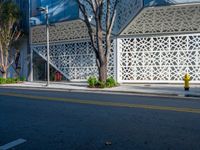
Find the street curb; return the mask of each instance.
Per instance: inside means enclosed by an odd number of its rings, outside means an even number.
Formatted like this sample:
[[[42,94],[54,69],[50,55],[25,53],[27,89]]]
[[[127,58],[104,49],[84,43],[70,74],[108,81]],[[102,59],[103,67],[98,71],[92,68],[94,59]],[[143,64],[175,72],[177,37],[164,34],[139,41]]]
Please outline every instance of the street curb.
[[[200,98],[200,95],[190,94],[185,94],[185,97],[191,97]]]
[[[165,97],[181,98],[190,98],[199,99],[200,97],[200,95],[190,94],[177,94],[163,93],[159,93],[153,92],[155,93],[150,92],[146,92],[132,91],[117,91],[119,90],[114,91],[102,89],[71,89],[61,88],[45,87],[36,87],[24,86],[22,87],[18,86],[0,85],[0,88],[11,88],[18,89],[35,90],[52,91],[69,92],[74,92],[89,93],[93,93],[104,94],[102,93],[111,94],[130,94],[144,96],[142,95],[148,96]]]

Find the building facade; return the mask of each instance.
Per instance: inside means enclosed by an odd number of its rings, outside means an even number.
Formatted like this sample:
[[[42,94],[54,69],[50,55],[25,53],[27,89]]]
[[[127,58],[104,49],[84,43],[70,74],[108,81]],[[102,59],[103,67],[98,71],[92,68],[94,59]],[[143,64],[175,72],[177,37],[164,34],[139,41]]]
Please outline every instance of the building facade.
[[[108,68],[108,75],[116,78],[118,82],[125,83],[178,83],[182,82],[183,78],[186,73],[190,74],[192,78],[192,82],[196,83],[200,83],[200,0],[120,0],[117,9],[117,15],[112,35],[112,48],[109,59]],[[45,80],[46,60],[47,56],[46,49],[46,29],[44,23],[44,15],[37,11],[36,7],[44,6],[48,6],[49,10],[49,19],[53,26],[50,26],[50,63],[53,71],[59,71],[64,76],[66,80],[77,81],[85,80],[92,75],[98,75],[98,73],[95,61],[95,56],[90,41],[85,23],[82,21],[82,17],[75,0],[50,0],[52,1],[31,0],[30,4],[31,12],[30,43],[31,49],[32,69],[32,80]],[[93,18],[91,14],[91,24],[94,24]],[[90,7],[87,6],[88,12],[90,12]]]

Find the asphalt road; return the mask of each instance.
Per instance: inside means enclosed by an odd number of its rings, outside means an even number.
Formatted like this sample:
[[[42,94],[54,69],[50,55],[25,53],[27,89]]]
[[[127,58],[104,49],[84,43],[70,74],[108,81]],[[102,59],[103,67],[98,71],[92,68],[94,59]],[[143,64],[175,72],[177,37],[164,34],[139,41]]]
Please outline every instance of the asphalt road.
[[[72,92],[39,91],[31,90],[21,90],[0,88],[0,148],[6,144],[21,138],[26,140],[26,142],[15,147],[12,149],[19,150],[200,150],[200,99],[186,99],[169,97],[165,98],[149,96],[132,95],[84,93]]]

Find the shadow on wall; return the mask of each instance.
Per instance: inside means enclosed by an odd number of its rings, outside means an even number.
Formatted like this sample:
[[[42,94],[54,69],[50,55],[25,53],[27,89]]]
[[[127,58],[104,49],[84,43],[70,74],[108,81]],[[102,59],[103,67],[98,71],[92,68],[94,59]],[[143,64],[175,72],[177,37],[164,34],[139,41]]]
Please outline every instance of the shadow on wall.
[[[195,3],[200,2],[200,0],[144,0],[144,6],[152,6],[167,5],[173,5],[178,4],[191,3]]]

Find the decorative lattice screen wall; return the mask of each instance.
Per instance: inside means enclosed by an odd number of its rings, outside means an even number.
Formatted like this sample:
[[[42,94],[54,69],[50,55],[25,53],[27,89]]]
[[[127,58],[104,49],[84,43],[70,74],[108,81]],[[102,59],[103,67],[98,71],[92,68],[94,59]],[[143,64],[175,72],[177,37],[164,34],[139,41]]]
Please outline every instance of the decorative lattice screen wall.
[[[89,37],[87,28],[84,22],[80,20],[73,20],[75,21],[70,21],[58,23],[54,26],[50,26],[50,64],[56,69],[62,73],[67,79],[72,80],[86,80],[89,76],[93,75],[98,76],[98,71],[96,65],[96,59],[91,45],[88,41]],[[32,50],[39,54],[43,59],[47,60],[46,51],[46,33],[45,26],[37,26],[32,28],[31,32]],[[109,76],[114,76],[115,72],[115,54],[112,48],[110,55],[110,61],[108,65],[108,71]],[[115,42],[113,42],[113,49]]]
[[[79,40],[84,40],[89,39],[88,31],[86,26],[84,22],[80,20],[76,20],[72,21],[68,21],[54,24],[56,25],[54,26],[50,26],[50,30],[49,32],[50,34],[49,39],[50,37],[50,42],[61,42]],[[46,26],[42,25],[40,26],[36,26],[31,28],[31,43],[34,44],[42,44],[42,43],[46,44]]]
[[[200,32],[200,2],[199,4],[185,5],[176,5],[157,7],[148,7],[143,9],[137,17],[132,20],[132,21],[121,34],[122,35],[142,35],[147,34],[145,35],[156,34],[164,34],[179,33],[177,34],[183,33]]]
[[[77,42],[74,41],[70,43],[69,42],[63,43],[51,44],[50,47],[50,61],[51,65],[62,73],[67,79],[72,80],[84,80],[88,78],[90,76],[94,75],[98,76],[98,71],[96,65],[96,59],[90,42],[84,41],[80,42],[82,41]],[[110,55],[110,60],[108,66],[108,72],[109,76],[114,76],[115,72],[115,63],[116,65],[115,58],[114,60],[115,56],[113,49],[112,48]],[[46,60],[47,56],[46,55],[46,46],[42,45],[34,45],[36,46],[32,46],[32,50],[39,54],[40,56]]]
[[[150,37],[122,38],[118,40],[119,68],[119,77],[120,81],[125,82],[182,82],[184,74],[188,72],[191,75],[193,83],[194,82],[200,81],[200,34],[192,34],[188,35],[158,36],[153,37],[149,36]]]

